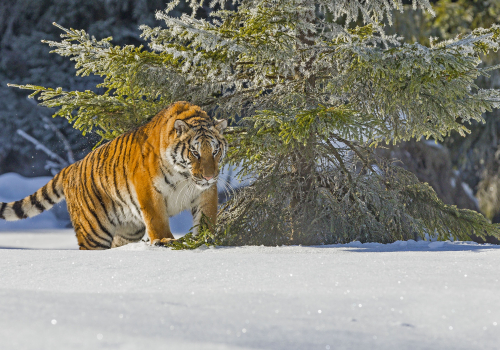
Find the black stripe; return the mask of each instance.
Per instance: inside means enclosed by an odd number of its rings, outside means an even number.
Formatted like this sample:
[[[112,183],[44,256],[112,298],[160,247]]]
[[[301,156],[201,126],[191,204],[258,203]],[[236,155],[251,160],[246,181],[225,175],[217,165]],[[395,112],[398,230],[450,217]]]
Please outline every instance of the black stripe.
[[[7,203],[3,202],[1,207],[0,210],[0,218],[5,219],[4,215],[3,214],[5,209],[7,205]]]
[[[111,243],[109,246],[106,246],[99,242],[93,239],[92,235],[88,234],[84,236],[86,237],[85,238],[88,243],[89,241],[94,244],[93,245],[94,247],[98,247],[106,249],[108,249],[111,247]],[[94,231],[92,228],[93,227],[90,227],[92,231],[93,234],[99,237]]]
[[[92,156],[85,157],[80,165],[80,169],[79,177],[82,190],[80,191],[76,191],[76,195],[80,197],[78,201],[79,205],[84,209],[83,212],[89,212],[95,216],[95,212],[92,209],[89,204],[93,204],[92,198],[89,194],[88,188],[82,180],[84,179],[83,175],[83,171],[86,167],[87,164]],[[80,219],[85,219],[92,234],[93,234],[107,242],[111,244],[111,243],[97,235],[91,223],[86,215],[82,215]],[[97,246],[106,247],[101,244],[90,237],[90,234],[86,233],[88,237],[87,241],[89,239],[97,244]]]
[[[86,249],[88,247],[92,248],[96,248],[98,246],[96,245],[91,243],[88,238],[90,237],[90,235],[81,224],[79,230],[79,232],[83,232],[81,234],[84,239],[87,245]]]
[[[83,238],[83,242],[79,243],[80,247],[80,249],[88,250],[92,250],[92,245],[90,245],[86,237],[87,234],[82,233],[80,234]]]
[[[121,194],[117,185],[117,168],[119,164],[118,163],[120,159],[120,157],[117,157],[117,161],[114,167],[113,168],[113,174],[114,188],[118,198],[122,203],[126,205],[126,203],[121,195]],[[122,153],[121,150],[123,143],[125,137],[121,137],[123,138],[120,138],[120,149],[119,151],[120,155]],[[118,143],[116,147],[118,148]]]
[[[123,160],[123,174],[127,190],[127,192],[129,195],[132,203],[136,209],[139,215],[141,215],[141,213],[140,206],[135,201],[135,199],[130,189],[130,187],[127,178],[127,173],[126,169],[125,162],[127,159],[127,150],[129,151],[128,156],[130,155],[132,141],[130,141],[130,145],[127,140],[127,148],[124,155]]]
[[[95,185],[94,191],[99,197],[100,202],[105,210],[108,221],[113,225],[116,225],[114,220],[110,218],[109,212],[105,205],[101,195],[106,195],[108,199],[112,197],[110,192],[108,189],[109,184],[107,180],[108,171],[109,157],[109,152],[110,148],[109,143],[100,147],[98,154],[98,158],[95,171],[98,176],[94,177],[94,181]],[[110,200],[111,205],[112,207],[111,212],[116,216],[117,211],[115,205],[114,200]],[[117,218],[118,222],[121,221]],[[97,185],[99,187],[97,190]]]
[[[182,143],[182,148],[180,154],[182,161],[180,162],[185,162],[185,157],[186,143]]]
[[[111,243],[113,239],[113,235],[104,227],[99,219],[97,214],[93,210],[89,210],[89,211],[95,219],[95,220],[97,223],[102,232],[103,232],[112,240],[108,243],[112,244]],[[105,241],[107,241],[106,239],[97,234],[97,232],[95,232],[95,235],[101,239]]]
[[[196,114],[194,115],[193,115],[189,117],[182,119],[187,124],[191,127],[193,127],[193,125],[189,125],[186,121],[187,121],[194,118],[200,117],[200,116]]]
[[[105,164],[108,159],[109,155],[109,148],[107,147],[103,147],[101,151],[100,151],[98,155],[99,159],[98,158],[99,170],[99,174],[104,174],[105,172]]]
[[[177,187],[169,181],[167,176],[163,170],[161,166],[160,169],[164,177],[164,180],[167,185],[173,188]]]
[[[141,228],[135,232],[131,234],[127,234],[122,236],[123,237],[126,239],[130,240],[134,240],[139,239],[144,235],[145,231],[145,227],[143,227]]]
[[[111,242],[97,234],[92,224],[86,215],[82,215],[80,219],[85,219],[92,234],[98,237],[111,245]],[[81,206],[86,206],[86,211],[91,213],[94,217],[98,223],[99,226],[101,226],[100,222],[96,217],[96,215],[94,211],[89,206],[87,201],[83,200],[78,204]],[[107,248],[105,246],[91,238],[89,233],[85,230],[84,229],[86,239],[88,242],[87,236],[91,241],[96,243],[99,246]],[[110,236],[112,241],[112,237],[106,229],[105,232],[106,233]],[[94,247],[96,247],[95,244]]]
[[[105,192],[111,200],[110,201],[112,206],[112,210],[115,217],[119,224],[122,223],[119,217],[117,208],[115,204],[115,200],[112,198],[110,185],[111,179],[110,175],[112,172],[113,167],[112,166],[112,161],[114,160],[114,156],[116,152],[116,147],[114,147],[113,154],[110,158],[109,155],[111,146],[109,142],[106,146],[106,151],[105,156],[106,160],[102,163],[104,163],[102,167],[103,171],[102,179],[106,179],[106,186],[102,186]]]
[[[84,182],[85,177],[83,175],[86,163],[88,160],[88,156],[86,156],[79,165],[78,174],[78,184],[79,190],[75,191],[76,196],[78,197],[78,201],[77,202],[80,206],[84,206],[84,204],[87,208],[89,207],[87,201],[88,200],[92,200],[88,194],[88,192],[86,186]]]
[[[118,187],[117,178],[117,169],[116,166],[113,170],[113,177],[115,192],[119,200],[126,205],[126,203],[123,198]]]
[[[145,227],[142,228],[135,232],[132,236],[144,235],[145,231]]]
[[[109,222],[112,222],[112,220],[110,219],[108,210],[105,205],[96,184],[95,183],[93,175],[93,170],[91,173],[91,177],[90,181],[92,193],[96,196],[99,203],[106,217]]]
[[[23,219],[28,217],[27,216],[22,208],[23,200],[15,201],[12,207],[16,215],[19,219]]]
[[[84,192],[87,192],[84,180],[86,176],[84,178],[84,171],[89,158],[89,156],[86,156],[79,165],[78,174],[78,181],[81,188],[81,190],[80,191],[76,191],[77,194],[81,196],[81,200],[78,202],[83,203],[85,200]],[[90,200],[91,198],[87,195],[88,199]]]
[[[88,235],[87,233],[81,235],[83,236],[86,250],[92,250],[98,246],[90,243],[92,242],[89,242],[88,237],[87,239]]]
[[[194,220],[199,211],[199,207],[193,207],[191,210],[191,211],[193,218]]]
[[[175,162],[176,160],[176,156],[178,152],[178,148],[180,147],[181,143],[182,142],[178,142],[175,146],[172,153],[174,156],[173,155],[174,161]]]
[[[99,201],[102,201],[101,197],[95,193],[94,186],[95,186],[94,182],[93,169],[94,162],[97,152],[90,155],[85,158],[85,167],[87,162],[90,162],[91,169],[90,178],[89,180],[91,184],[92,188],[92,193],[97,197]],[[94,216],[95,220],[102,231],[110,237],[112,242],[113,237],[102,225],[95,211],[93,208],[97,209],[94,205],[90,206],[88,202],[84,200],[80,205],[86,204],[87,210]],[[82,183],[85,190],[86,196],[89,201],[93,204],[93,199],[90,193],[91,189],[87,187],[85,183]],[[107,242],[107,240],[102,237],[95,232],[93,226],[86,217],[86,221],[88,222],[89,226],[94,234],[101,239]],[[100,202],[101,205],[104,209],[104,205]],[[83,177],[80,178],[83,179]]]
[[[117,149],[118,151],[119,145],[117,144],[120,144],[120,148],[123,141],[124,137],[120,137],[117,141],[115,145],[115,148],[111,162],[110,162],[112,169],[113,174],[112,179],[113,183],[111,188],[113,188],[116,195],[115,198],[119,199],[116,203],[120,210],[123,216],[125,216],[125,213],[123,207],[124,203],[126,207],[126,203],[122,197],[117,185],[117,168],[119,164],[118,163],[120,157],[118,156],[115,161],[115,156]],[[121,153],[121,149],[119,153],[120,155]],[[116,216],[119,217],[119,215]],[[120,221],[119,218],[118,221]]]
[[[102,197],[95,181],[97,178],[94,174],[95,168],[99,166],[99,159],[94,159],[91,165],[92,165],[91,170],[90,177],[89,181],[90,181],[92,193],[97,197],[98,201],[102,208],[106,217],[109,222],[113,221],[110,219],[108,211],[103,201]],[[95,154],[96,158],[99,158],[100,152],[102,152],[102,148],[100,151]]]
[[[136,202],[134,197],[130,189],[130,187],[127,180],[125,178],[126,188],[127,186],[127,191],[129,194],[132,204],[136,209],[138,212],[140,216],[141,213],[140,206]]]
[[[59,200],[60,195],[56,188],[56,185],[59,177],[61,173],[58,173],[52,180],[52,185],[51,183],[52,189],[52,191],[56,196]]]
[[[82,247],[89,251],[92,246],[93,245],[90,245],[86,237],[88,234],[86,231],[79,222],[78,222],[74,224],[74,228],[76,233],[77,239],[81,236],[84,240],[85,241],[80,244],[79,242],[80,247]]]
[[[30,196],[31,205],[35,207],[41,212],[45,211],[45,207],[40,203],[36,197],[36,193],[31,195]]]
[[[55,203],[49,195],[47,191],[47,186],[43,186],[41,190],[42,190],[42,196],[49,204],[54,205]]]

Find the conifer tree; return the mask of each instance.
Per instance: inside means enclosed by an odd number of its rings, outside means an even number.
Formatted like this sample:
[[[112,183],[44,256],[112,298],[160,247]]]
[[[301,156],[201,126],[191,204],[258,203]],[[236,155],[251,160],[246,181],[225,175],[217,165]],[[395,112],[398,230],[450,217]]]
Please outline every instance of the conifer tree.
[[[373,154],[373,148],[384,143],[423,137],[440,140],[454,130],[466,136],[466,123],[482,120],[483,113],[499,106],[500,92],[493,89],[480,89],[473,83],[477,77],[487,75],[490,68],[481,67],[481,54],[499,49],[500,27],[477,28],[468,35],[441,42],[430,41],[430,45],[403,44],[398,36],[385,34],[382,22],[392,23],[392,9],[402,9],[402,1],[320,0],[239,0],[231,10],[225,0],[212,0],[210,19],[197,18],[201,2],[190,1],[192,13],[176,19],[168,14],[179,4],[178,0],[170,3],[166,10],[157,13],[157,18],[165,22],[166,28],[141,26],[142,34],[149,47],[113,46],[111,37],[98,40],[83,31],[61,27],[62,42],[48,42],[57,54],[68,57],[75,62],[79,76],[96,75],[103,77],[103,94],[30,85],[17,86],[32,91],[45,106],[61,108],[54,114],[67,118],[82,132],[96,131],[105,141],[145,122],[172,101],[188,100],[217,115],[239,120],[228,134],[231,144],[227,162],[239,166],[241,176],[252,177],[252,184],[237,193],[221,209],[215,242],[221,244],[315,244],[345,242],[353,240],[388,242],[428,235],[443,239],[468,239],[471,234],[482,237],[487,233],[499,236],[500,230],[474,211],[444,205],[429,186],[418,182],[414,175]],[[428,0],[414,0],[413,6],[433,14]],[[354,27],[355,20],[363,25]]]

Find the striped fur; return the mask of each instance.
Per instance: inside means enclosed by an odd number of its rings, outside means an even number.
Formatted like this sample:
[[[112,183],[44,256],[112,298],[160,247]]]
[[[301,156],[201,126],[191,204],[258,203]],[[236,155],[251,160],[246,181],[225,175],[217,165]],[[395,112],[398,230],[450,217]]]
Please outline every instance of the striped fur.
[[[14,221],[35,216],[53,207],[57,203],[64,199],[63,186],[63,178],[62,172],[58,174],[43,187],[33,194],[21,200],[8,203],[4,203],[0,202],[0,218],[9,221]]]
[[[227,143],[222,134],[227,125],[226,120],[214,121],[201,109],[186,102],[177,102],[159,113],[148,123],[109,142],[91,152],[83,159],[65,168],[46,185],[30,196],[16,202],[0,203],[0,219],[17,220],[37,215],[65,198],[78,241],[81,249],[107,249],[140,240],[146,232],[152,243],[173,239],[168,218],[186,209],[192,210],[194,225],[198,225],[203,213],[215,224],[217,209],[217,180],[219,172],[219,163],[226,153]]]

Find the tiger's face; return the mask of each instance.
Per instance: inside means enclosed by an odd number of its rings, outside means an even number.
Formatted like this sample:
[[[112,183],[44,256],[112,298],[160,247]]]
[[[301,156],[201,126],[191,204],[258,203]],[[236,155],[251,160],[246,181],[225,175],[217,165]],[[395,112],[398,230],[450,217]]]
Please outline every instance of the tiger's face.
[[[227,149],[227,142],[223,136],[223,132],[227,126],[227,120],[221,120],[213,122],[209,120],[203,123],[199,123],[193,126],[178,118],[174,124],[177,136],[172,144],[167,151],[167,157],[174,166],[174,169],[183,174],[189,174],[196,185],[201,189],[206,189],[217,182],[219,173],[219,165],[226,153]]]

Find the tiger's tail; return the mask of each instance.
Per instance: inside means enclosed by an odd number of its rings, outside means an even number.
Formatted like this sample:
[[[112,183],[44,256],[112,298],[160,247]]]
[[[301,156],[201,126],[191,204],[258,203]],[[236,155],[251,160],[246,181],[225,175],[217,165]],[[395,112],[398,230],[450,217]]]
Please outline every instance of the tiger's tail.
[[[0,202],[0,218],[9,221],[14,221],[35,216],[53,207],[57,203],[61,201],[65,198],[63,188],[63,171],[60,172],[51,180],[48,183],[33,194],[21,200],[8,203]]]

